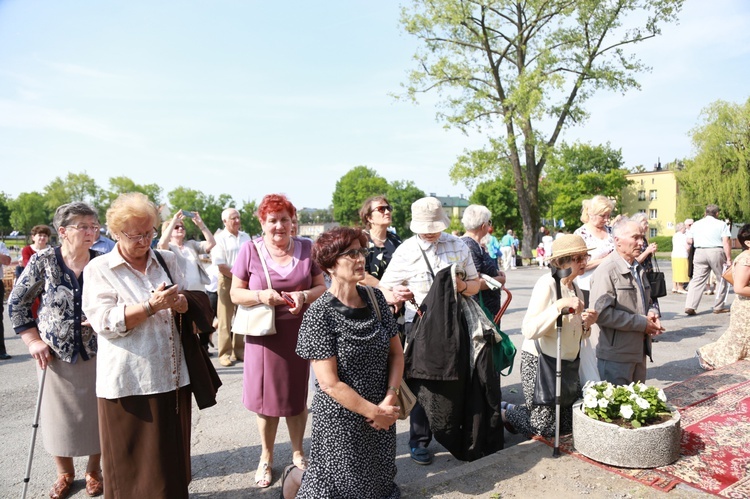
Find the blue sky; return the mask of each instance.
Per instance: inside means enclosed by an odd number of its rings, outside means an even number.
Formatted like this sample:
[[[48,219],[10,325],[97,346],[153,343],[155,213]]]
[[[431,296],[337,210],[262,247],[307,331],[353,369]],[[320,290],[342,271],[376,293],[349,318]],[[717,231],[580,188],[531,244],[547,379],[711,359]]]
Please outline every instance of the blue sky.
[[[337,180],[355,165],[368,165],[388,180],[413,180],[424,192],[445,195],[470,194],[464,185],[453,185],[447,175],[459,153],[482,145],[482,138],[445,130],[435,119],[435,95],[424,97],[419,105],[393,99],[410,69],[417,42],[398,28],[399,3],[347,0],[266,2],[233,0],[195,1],[80,1],[0,0],[0,189],[13,197],[24,191],[40,190],[55,177],[85,171],[105,188],[110,177],[124,175],[139,183],[159,183],[166,192],[180,185],[215,195],[228,193],[238,201],[259,199],[268,192],[285,192],[298,207],[328,207]],[[606,143],[621,149],[627,166],[650,165],[692,155],[688,132],[697,125],[701,108],[718,99],[742,103],[749,97],[750,5],[744,0],[687,0],[678,25],[666,25],[662,36],[641,45],[636,54],[654,70],[641,76],[642,90],[621,94],[599,93],[586,105],[592,116],[584,125],[567,130],[563,140]]]

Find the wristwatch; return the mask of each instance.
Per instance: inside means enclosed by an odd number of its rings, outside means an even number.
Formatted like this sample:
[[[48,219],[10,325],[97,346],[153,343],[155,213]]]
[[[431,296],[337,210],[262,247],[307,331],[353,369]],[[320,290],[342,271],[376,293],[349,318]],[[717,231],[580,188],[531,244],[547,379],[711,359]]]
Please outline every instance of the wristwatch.
[[[396,387],[390,386],[389,384],[388,389],[388,390],[392,390],[397,396],[400,396],[400,389]]]

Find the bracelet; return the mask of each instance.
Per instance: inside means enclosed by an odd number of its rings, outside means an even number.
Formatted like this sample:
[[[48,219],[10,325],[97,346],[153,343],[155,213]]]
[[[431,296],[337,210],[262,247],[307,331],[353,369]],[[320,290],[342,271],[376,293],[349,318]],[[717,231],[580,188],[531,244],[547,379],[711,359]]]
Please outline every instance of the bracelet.
[[[307,302],[308,296],[307,291],[302,291],[302,298],[303,296],[302,304],[306,304]]]
[[[394,387],[389,385],[387,389],[393,391],[397,396],[400,395],[400,391],[399,388]]]
[[[256,290],[256,302],[257,300],[258,304],[261,304],[262,302],[260,298],[260,290]]]
[[[142,306],[148,317],[154,316],[155,312],[148,299],[142,303]]]

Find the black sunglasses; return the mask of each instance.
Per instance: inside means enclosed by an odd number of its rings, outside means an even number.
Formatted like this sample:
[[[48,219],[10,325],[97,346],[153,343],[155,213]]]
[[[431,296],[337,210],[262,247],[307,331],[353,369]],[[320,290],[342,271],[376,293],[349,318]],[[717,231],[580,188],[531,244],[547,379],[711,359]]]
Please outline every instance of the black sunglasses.
[[[372,209],[371,212],[372,213],[376,211],[380,212],[380,213],[385,215],[386,211],[393,213],[393,209],[391,205],[385,205],[383,206],[379,206],[375,208]]]
[[[369,252],[368,248],[360,248],[356,249],[351,249],[346,251],[339,254],[338,257],[346,256],[347,257],[354,260],[359,256],[366,257]]]

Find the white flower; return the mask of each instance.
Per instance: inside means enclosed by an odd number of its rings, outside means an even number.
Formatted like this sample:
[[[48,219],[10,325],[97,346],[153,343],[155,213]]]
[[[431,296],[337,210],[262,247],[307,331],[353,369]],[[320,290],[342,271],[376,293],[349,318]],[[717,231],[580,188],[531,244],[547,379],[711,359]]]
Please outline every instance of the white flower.
[[[587,393],[584,397],[584,406],[588,408],[594,408],[598,405],[596,396],[589,396]]]
[[[583,387],[583,391],[586,392],[589,388],[594,386],[595,384],[596,383],[592,380],[588,380]]]
[[[636,404],[641,408],[644,409],[648,409],[650,406],[649,402],[645,399],[641,397],[639,397],[635,399]]]
[[[584,389],[584,397],[589,396],[596,398],[598,395],[598,393],[596,389],[592,387],[590,387]]]
[[[603,395],[608,399],[609,399],[613,396],[614,392],[614,388],[610,385],[604,390]]]
[[[667,401],[666,396],[663,390],[661,388],[658,392],[657,396],[660,401],[665,402]]]
[[[632,406],[628,405],[621,405],[620,409],[620,413],[623,418],[627,419],[631,419],[634,413]]]
[[[603,398],[598,400],[598,406],[603,409],[607,407],[609,403],[607,399],[606,399]]]
[[[632,382],[628,385],[624,387],[629,390],[629,391],[634,393],[635,392],[634,387],[634,383]]]

